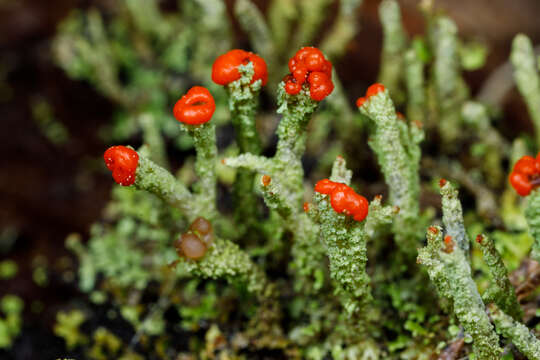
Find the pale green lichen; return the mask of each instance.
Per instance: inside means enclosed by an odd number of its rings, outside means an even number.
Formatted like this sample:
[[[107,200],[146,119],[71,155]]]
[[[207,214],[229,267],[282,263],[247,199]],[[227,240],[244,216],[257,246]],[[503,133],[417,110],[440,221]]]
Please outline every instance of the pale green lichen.
[[[178,271],[187,271],[193,275],[205,278],[217,279],[218,278],[224,278],[230,281],[237,281],[245,283],[249,291],[254,293],[262,297],[267,296],[264,292],[268,284],[265,274],[255,265],[247,253],[243,251],[235,244],[227,240],[217,238],[201,261],[192,261],[186,260],[181,262],[178,267]]]
[[[522,34],[518,34],[513,40],[511,57],[510,57],[514,70],[514,78],[517,86],[526,104],[535,128],[536,140],[537,146],[540,146],[540,78],[537,60],[532,44],[529,38]]]
[[[383,91],[369,98],[367,102],[359,110],[368,117],[372,123],[372,135],[369,145],[375,153],[389,189],[389,200],[391,204],[399,208],[399,212],[394,221],[394,231],[396,235],[396,241],[402,252],[413,256],[420,237],[420,215],[418,199],[420,187],[419,176],[419,163],[421,152],[419,144],[423,139],[423,132],[420,126],[414,123],[407,124],[397,118],[396,112],[388,91]]]
[[[529,359],[540,359],[540,340],[524,325],[503,312],[494,304],[490,304],[489,309],[491,317],[495,325],[497,332],[512,342],[517,347],[519,351]]]
[[[394,0],[383,0],[379,7],[379,14],[381,21],[383,32],[383,46],[381,60],[380,70],[378,78],[378,82],[384,84],[390,91],[395,102],[400,103],[403,101],[403,94],[400,87],[400,82],[402,78],[402,73],[404,61],[403,57],[407,46],[407,36],[402,24],[400,9],[398,2]]]
[[[470,246],[470,240],[466,231],[463,219],[463,213],[461,203],[458,196],[458,191],[454,188],[450,182],[447,182],[440,187],[440,192],[442,200],[443,217],[443,221],[447,234],[451,236],[467,257],[468,257]]]
[[[487,360],[498,359],[503,350],[498,346],[499,341],[485,311],[485,307],[471,274],[471,269],[466,257],[459,246],[455,246],[451,251],[447,252],[443,242],[443,235],[441,227],[431,227],[427,232],[428,246],[419,249],[418,262],[426,267],[430,278],[437,288],[440,295],[452,301],[454,313],[466,331],[473,338],[473,350],[477,359]]]
[[[436,96],[438,118],[441,136],[444,142],[448,145],[453,144],[460,135],[461,123],[460,108],[462,103],[467,96],[467,90],[461,77],[460,66],[458,52],[457,28],[454,22],[446,17],[440,17],[434,20],[430,34],[430,42],[433,49],[434,59],[432,77],[433,84]]]
[[[516,296],[515,289],[510,282],[508,275],[508,270],[504,264],[500,254],[495,247],[494,241],[490,238],[484,235],[478,235],[476,242],[479,243],[482,250],[483,258],[488,267],[492,281],[490,286],[483,295],[483,299],[485,303],[495,302],[500,308],[518,322],[522,318],[523,313]]]
[[[406,116],[412,121],[417,121],[424,124],[426,109],[425,111],[426,101],[424,71],[424,66],[415,49],[410,49],[405,52],[404,58],[405,74],[405,81],[407,92],[407,105]]]
[[[251,84],[252,78],[254,74],[253,63],[239,66],[241,78],[228,84],[226,87],[229,95],[229,109],[231,113],[231,120],[236,132],[236,140],[241,153],[250,153],[256,155],[260,154],[261,150],[261,142],[256,127],[256,112],[259,104],[259,100],[258,96],[263,82],[259,79]],[[235,209],[235,216],[237,221],[244,224],[248,227],[253,227],[258,214],[256,198],[252,196],[253,184],[254,177],[245,169],[238,169],[236,176],[233,193],[234,197],[233,201]]]
[[[363,0],[341,0],[339,3],[339,8],[337,18],[334,20],[334,24],[322,41],[320,48],[330,59],[334,60],[342,56],[346,52],[346,47],[356,34],[359,27],[359,21],[356,15],[363,3]]]
[[[534,240],[532,247],[531,256],[535,260],[540,262],[540,191],[536,190],[533,190],[527,199],[527,207],[525,211],[525,215],[529,227],[529,231],[532,236]]]

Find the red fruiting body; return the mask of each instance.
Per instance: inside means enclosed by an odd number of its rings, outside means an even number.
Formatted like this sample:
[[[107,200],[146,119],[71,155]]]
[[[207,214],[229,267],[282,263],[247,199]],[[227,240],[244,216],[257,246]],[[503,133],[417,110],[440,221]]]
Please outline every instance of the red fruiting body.
[[[439,186],[442,188],[447,182],[447,180],[443,178],[441,178],[439,182]]]
[[[443,250],[447,253],[449,253],[453,252],[454,248],[454,244],[451,236],[450,235],[446,235],[444,238],[445,249]]]
[[[333,191],[336,186],[337,183],[332,181],[328,179],[322,179],[315,184],[314,191],[315,191],[322,194],[329,194]]]
[[[365,97],[359,97],[356,101],[356,106],[359,108],[365,103],[366,99]]]
[[[138,164],[139,156],[135,150],[122,146],[113,146],[105,151],[103,158],[108,169],[112,171],[113,178],[119,185],[126,186],[132,185],[135,181],[135,175]]]
[[[261,177],[261,181],[262,185],[266,187],[267,186],[271,183],[271,177],[267,175],[264,175]]]
[[[295,95],[299,93],[304,83],[308,82],[311,100],[322,101],[326,96],[330,95],[334,88],[332,81],[332,64],[327,60],[319,49],[312,47],[303,47],[290,59],[288,65],[291,74],[284,79],[285,84],[284,88],[287,93],[291,95]]]
[[[330,202],[333,209],[337,212],[353,217],[353,219],[360,222],[364,220],[368,214],[369,204],[366,198],[356,193],[352,188],[345,184],[331,181],[328,179],[323,179],[316,184],[315,191],[330,196]]]
[[[431,233],[436,235],[438,233],[438,229],[436,227],[432,226],[431,225],[428,229],[429,233],[430,231]]]
[[[252,83],[260,79],[263,86],[266,85],[268,78],[267,66],[263,58],[256,54],[239,49],[235,49],[219,56],[215,61],[212,67],[212,80],[219,85],[226,85],[241,78],[241,75],[237,67],[241,65],[247,65],[250,61],[253,65],[254,73],[251,82]]]
[[[309,204],[308,202],[304,202],[303,207],[304,212],[306,212],[306,214],[309,210]]]
[[[482,244],[483,239],[483,235],[479,234],[478,236],[477,234],[476,241],[477,243]]]
[[[380,92],[386,91],[385,90],[385,86],[379,83],[372,84],[374,85],[369,86],[366,92],[366,98],[368,98],[377,94]]]
[[[190,125],[200,125],[208,122],[211,118],[215,110],[215,102],[210,92],[206,88],[199,86],[194,86],[184,95],[176,103],[173,110],[174,117],[180,122]]]
[[[520,196],[528,196],[532,190],[532,185],[529,180],[528,176],[521,173],[512,172],[509,176],[509,181],[512,186]]]
[[[534,175],[537,171],[536,170],[536,159],[531,156],[524,156],[518,160],[514,166],[513,169],[514,172],[521,173],[528,176]]]
[[[531,156],[524,156],[518,160],[514,166],[512,171],[509,176],[509,181],[512,186],[520,196],[526,196],[530,194],[530,192],[540,186],[540,152],[535,159]]]
[[[325,73],[321,72],[311,72],[308,78],[308,81],[310,85],[310,98],[316,101],[321,101],[327,96],[331,94],[334,88],[334,86],[331,80]]]

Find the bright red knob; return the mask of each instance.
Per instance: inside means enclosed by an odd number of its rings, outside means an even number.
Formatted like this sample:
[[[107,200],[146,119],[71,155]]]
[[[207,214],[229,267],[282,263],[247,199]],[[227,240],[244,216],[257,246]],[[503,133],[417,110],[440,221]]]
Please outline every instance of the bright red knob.
[[[103,156],[107,168],[112,171],[113,180],[123,186],[127,186],[132,185],[135,181],[136,170],[138,165],[139,155],[134,150],[124,146],[113,146],[106,150]]]
[[[239,49],[235,49],[229,51],[226,53],[219,56],[215,61],[212,67],[212,80],[219,85],[226,85],[241,78],[241,75],[238,69],[239,65],[247,65],[250,61],[253,65],[254,72],[251,83],[261,79],[263,87],[267,83],[268,77],[267,65],[263,58],[256,54]]]
[[[190,125],[199,125],[208,122],[211,118],[215,110],[215,102],[210,92],[206,88],[199,86],[194,86],[184,95],[176,103],[173,110],[174,117],[180,122]]]

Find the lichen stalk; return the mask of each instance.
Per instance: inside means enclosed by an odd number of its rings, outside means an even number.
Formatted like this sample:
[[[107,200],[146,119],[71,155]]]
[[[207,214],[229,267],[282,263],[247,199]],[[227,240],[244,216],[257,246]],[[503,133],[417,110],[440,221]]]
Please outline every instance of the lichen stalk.
[[[143,131],[143,137],[144,143],[148,145],[150,152],[152,160],[161,166],[167,168],[168,166],[168,161],[167,157],[165,144],[155,117],[150,113],[142,113],[138,118],[140,124]]]
[[[536,140],[536,145],[540,147],[540,75],[538,70],[537,59],[531,41],[526,35],[518,34],[514,39],[512,45],[512,50],[510,59],[514,68],[514,79],[519,90],[526,104],[535,128]]]
[[[155,163],[139,152],[139,160],[134,184],[138,189],[145,190],[157,196],[170,205],[177,208],[191,220],[196,218],[199,209],[195,207],[194,197],[184,184],[176,180],[170,172]],[[200,213],[204,216],[207,214]]]
[[[531,251],[531,257],[538,262],[540,262],[540,190],[535,190],[528,196],[527,203],[527,207],[525,211],[525,216],[529,227],[529,231],[532,236],[534,240]]]
[[[375,153],[386,182],[389,188],[389,199],[391,204],[399,208],[399,212],[395,219],[393,227],[397,244],[402,252],[412,257],[421,236],[419,218],[419,206],[418,199],[420,188],[420,184],[418,171],[421,152],[418,144],[423,138],[423,132],[421,128],[413,123],[409,124],[399,123],[393,103],[387,89],[369,98],[367,102],[359,110],[370,119],[374,125],[371,134],[370,146]]]
[[[335,60],[341,57],[345,53],[348,43],[353,39],[357,32],[359,27],[359,21],[357,18],[357,11],[362,6],[363,0],[341,0],[339,3],[339,7],[338,14],[331,29],[329,31],[324,39],[322,40],[320,48],[330,59]]]
[[[395,101],[399,103],[403,101],[403,94],[400,88],[400,82],[402,78],[403,64],[403,57],[407,44],[407,36],[402,24],[400,9],[398,2],[394,0],[385,0],[380,3],[379,10],[379,18],[380,16],[383,32],[383,45],[380,70],[378,78],[378,82],[382,83],[390,90]]]
[[[236,135],[236,141],[241,153],[250,153],[255,155],[259,155],[261,151],[261,142],[256,127],[256,113],[259,103],[259,94],[261,87],[261,80],[257,80],[251,85],[251,81],[254,74],[253,63],[250,62],[246,65],[240,65],[239,70],[241,78],[228,84],[226,87],[229,95],[229,109],[231,113],[231,120],[235,129]],[[235,216],[238,222],[246,224],[248,227],[253,224],[258,213],[256,199],[253,195],[253,186],[254,176],[246,169],[238,169],[235,180],[233,193],[235,208]]]
[[[197,126],[193,126],[185,125],[184,127],[193,138],[196,151],[196,155],[195,170],[199,180],[194,185],[199,206],[204,209],[205,213],[209,220],[215,219],[217,215],[216,203],[217,185],[216,165],[217,159],[217,153],[215,125],[210,122]]]
[[[503,311],[511,316],[514,320],[518,321],[522,318],[523,313],[517,299],[515,289],[510,282],[507,269],[503,262],[500,254],[495,247],[494,241],[490,238],[484,235],[478,235],[476,242],[480,245],[482,252],[484,261],[488,267],[492,281],[491,285],[484,294],[483,298],[486,303],[495,302]]]
[[[337,285],[337,291],[341,298],[342,304],[349,315],[357,320],[361,318],[367,304],[371,301],[370,280],[366,272],[367,257],[366,236],[364,230],[364,224],[353,220],[342,214],[337,213],[332,209],[327,195],[315,194],[315,200],[318,210],[318,221],[320,228],[321,238],[325,246],[326,252],[330,262],[330,275]]]
[[[407,106],[406,110],[407,118],[413,121],[417,121],[424,124],[425,118],[426,96],[425,91],[424,66],[415,49],[410,49],[406,51],[404,58],[405,72],[405,81],[407,92]]]
[[[512,316],[508,315],[500,309],[495,304],[491,304],[488,306],[491,317],[495,325],[497,332],[512,342],[516,346],[519,351],[529,359],[540,359],[540,341],[526,326],[512,318]]]
[[[466,231],[463,219],[463,213],[461,203],[458,196],[458,192],[449,181],[440,180],[445,182],[440,188],[440,192],[442,200],[443,221],[446,231],[458,245],[466,256],[468,257],[470,246],[470,241]]]
[[[303,191],[303,176],[304,174],[301,159],[305,151],[306,143],[306,130],[311,114],[316,110],[318,103],[310,98],[309,93],[304,89],[297,95],[292,96],[286,93],[283,89],[283,83],[280,83],[278,93],[278,113],[283,114],[277,129],[278,139],[277,150],[274,158],[276,166],[280,173],[281,178],[287,179],[287,183],[284,186],[285,195],[290,199],[291,203],[300,206],[302,203]]]
[[[465,330],[473,338],[473,349],[476,359],[489,360],[498,359],[503,350],[499,347],[499,340],[486,313],[484,305],[472,276],[469,263],[460,247],[456,246],[448,253],[443,241],[442,228],[433,226],[427,230],[428,245],[420,249],[417,261],[426,267],[431,280],[437,288],[440,296],[448,298],[452,302],[454,313]]]
[[[434,55],[434,60],[432,76],[436,96],[438,116],[441,137],[446,145],[452,145],[460,135],[461,123],[460,108],[465,96],[466,91],[465,86],[461,77],[458,49],[457,28],[454,22],[450,19],[446,17],[440,17],[434,20],[432,27],[432,31],[430,35],[430,40]]]

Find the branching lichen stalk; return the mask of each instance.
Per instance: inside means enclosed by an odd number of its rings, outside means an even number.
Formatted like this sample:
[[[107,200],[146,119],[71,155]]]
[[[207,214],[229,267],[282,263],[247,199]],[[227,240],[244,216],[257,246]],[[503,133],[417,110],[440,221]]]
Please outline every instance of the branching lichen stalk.
[[[396,235],[396,241],[402,252],[413,256],[420,238],[419,207],[418,199],[420,187],[419,174],[418,174],[421,151],[418,144],[423,138],[423,130],[416,124],[399,123],[393,103],[387,90],[370,97],[366,103],[359,110],[373,122],[372,136],[369,144],[376,156],[389,189],[389,199],[391,204],[399,208],[399,213],[396,217],[393,228]]]
[[[229,109],[231,113],[231,120],[235,129],[236,135],[236,141],[241,153],[250,153],[255,155],[259,155],[261,151],[261,142],[256,127],[256,113],[258,106],[258,98],[261,87],[261,80],[257,80],[251,85],[251,81],[254,74],[253,63],[239,66],[241,78],[228,84],[227,88],[229,95]],[[252,226],[258,213],[256,199],[253,195],[253,184],[254,176],[246,169],[238,169],[235,181],[233,194],[234,198],[235,216],[238,223],[244,223],[248,228]]]
[[[456,246],[448,253],[443,243],[442,228],[433,226],[428,229],[427,234],[428,243],[426,247],[419,249],[418,262],[426,267],[430,278],[437,288],[440,295],[451,300],[453,304],[453,311],[465,330],[473,338],[473,350],[477,359],[486,360],[498,359],[502,351],[499,345],[499,340],[485,311],[485,307],[471,274],[471,269],[465,255],[460,247]]]

